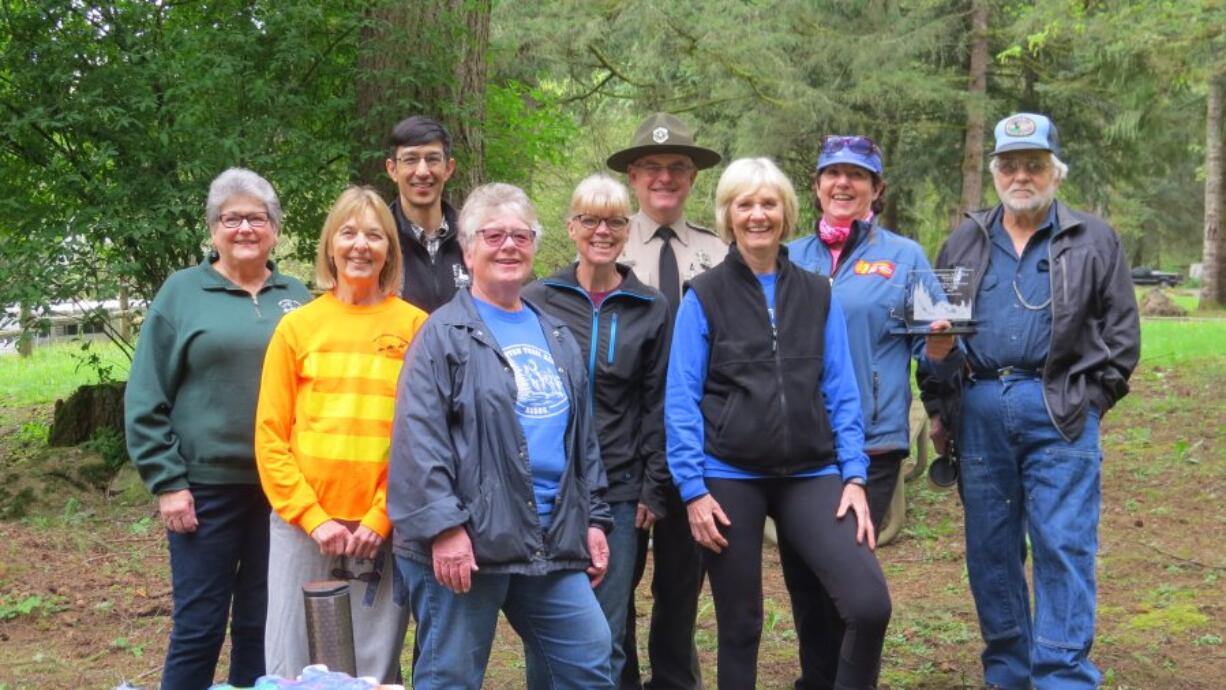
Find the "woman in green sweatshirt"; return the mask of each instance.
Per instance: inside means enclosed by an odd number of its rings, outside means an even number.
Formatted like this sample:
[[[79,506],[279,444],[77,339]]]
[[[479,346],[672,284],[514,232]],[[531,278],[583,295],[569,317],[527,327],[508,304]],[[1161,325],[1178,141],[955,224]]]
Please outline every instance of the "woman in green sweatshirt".
[[[169,540],[174,607],[171,637],[163,671],[162,688],[203,690],[211,685],[232,606],[230,684],[250,687],[264,671],[264,629],[267,595],[269,505],[261,489],[254,461],[254,418],[264,352],[280,317],[310,300],[311,295],[299,281],[279,273],[267,258],[278,237],[282,218],[281,205],[270,183],[252,171],[231,167],[211,183],[205,211],[213,248],[206,262],[171,274],[150,306],[142,328],[125,396],[125,416],[128,450],[149,490],[156,495]]]

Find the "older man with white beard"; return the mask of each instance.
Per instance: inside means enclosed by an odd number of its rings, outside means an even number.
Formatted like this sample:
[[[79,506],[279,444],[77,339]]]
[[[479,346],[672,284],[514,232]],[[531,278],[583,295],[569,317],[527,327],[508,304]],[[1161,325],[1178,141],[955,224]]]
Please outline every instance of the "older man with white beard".
[[[1056,126],[1044,115],[1021,113],[1000,120],[995,129],[996,145],[990,167],[1001,204],[991,210],[970,213],[942,248],[936,267],[973,269],[977,331],[964,339],[968,372],[951,386],[924,381],[923,394],[938,450],[949,440],[960,458],[960,489],[964,503],[968,574],[985,645],[982,661],[987,688],[1053,690],[1097,688],[1102,676],[1089,658],[1095,627],[1095,565],[1100,502],[1100,418],[1125,394],[1140,351],[1139,320],[1129,271],[1118,236],[1102,219],[1069,208],[1054,199],[1069,169],[1061,160]],[[1034,592],[1033,612],[1025,576],[1028,535],[1032,553]]]

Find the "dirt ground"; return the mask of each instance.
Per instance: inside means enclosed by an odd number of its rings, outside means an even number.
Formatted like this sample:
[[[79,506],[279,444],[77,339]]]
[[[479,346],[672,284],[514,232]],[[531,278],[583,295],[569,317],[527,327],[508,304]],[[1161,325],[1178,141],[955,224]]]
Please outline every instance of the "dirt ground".
[[[1099,574],[1098,636],[1092,657],[1106,675],[1104,687],[1120,690],[1212,690],[1226,687],[1226,510],[1226,359],[1201,369],[1177,372],[1145,367],[1134,377],[1134,393],[1104,421],[1105,460]],[[127,501],[52,478],[52,509],[0,524],[0,690],[111,688],[126,680],[142,688],[156,688],[170,625],[170,592],[165,541],[148,498]],[[894,614],[884,655],[883,688],[942,690],[978,687],[980,639],[966,583],[961,515],[956,495],[916,482],[909,487],[907,528],[894,543],[878,551],[893,592]],[[760,688],[787,688],[797,672],[795,633],[774,550],[768,550],[766,565],[766,614],[760,664]],[[11,486],[41,472],[47,458],[18,437],[21,419],[10,416],[0,426],[0,484]],[[513,634],[503,626],[491,664],[486,688],[522,688],[522,656]],[[714,686],[716,629],[709,596],[704,596],[697,639],[709,688]],[[642,646],[651,603],[646,585],[639,588],[639,638]],[[49,410],[33,407],[17,416],[44,420]]]

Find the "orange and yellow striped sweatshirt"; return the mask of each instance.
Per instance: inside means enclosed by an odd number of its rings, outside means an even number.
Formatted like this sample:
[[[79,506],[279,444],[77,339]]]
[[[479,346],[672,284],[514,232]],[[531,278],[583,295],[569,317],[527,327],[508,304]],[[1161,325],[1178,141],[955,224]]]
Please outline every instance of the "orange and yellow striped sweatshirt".
[[[282,519],[310,533],[329,519],[357,521],[386,538],[392,529],[386,510],[387,469],[397,380],[408,347],[428,314],[396,297],[388,297],[376,305],[362,306],[347,304],[328,293],[284,317],[275,330],[265,355],[256,417],[255,452],[261,484],[273,509]]]

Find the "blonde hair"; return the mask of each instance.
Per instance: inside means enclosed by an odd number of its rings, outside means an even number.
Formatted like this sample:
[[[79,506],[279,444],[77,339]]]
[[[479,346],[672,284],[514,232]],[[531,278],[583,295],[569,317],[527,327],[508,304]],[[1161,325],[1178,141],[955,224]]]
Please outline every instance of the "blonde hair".
[[[771,188],[780,195],[784,214],[784,228],[780,240],[786,240],[795,229],[798,217],[798,202],[795,190],[789,178],[767,157],[754,158],[744,158],[733,161],[725,170],[719,179],[715,196],[715,215],[717,231],[725,242],[732,243],[735,239],[729,220],[729,210],[734,200],[743,194],[756,191],[763,188]]]
[[[343,224],[371,210],[375,215],[381,228],[388,237],[389,249],[387,257],[378,279],[378,288],[382,294],[399,296],[402,287],[403,263],[396,224],[389,207],[373,188],[365,186],[349,186],[334,202],[325,220],[319,237],[315,264],[316,286],[324,290],[332,290],[337,284],[336,267],[331,257],[333,239]]]
[[[568,220],[581,211],[593,211],[599,214],[609,214],[616,213],[629,216],[630,202],[629,193],[624,185],[607,174],[597,173],[584,178],[576,187],[572,195],[568,212]]]

